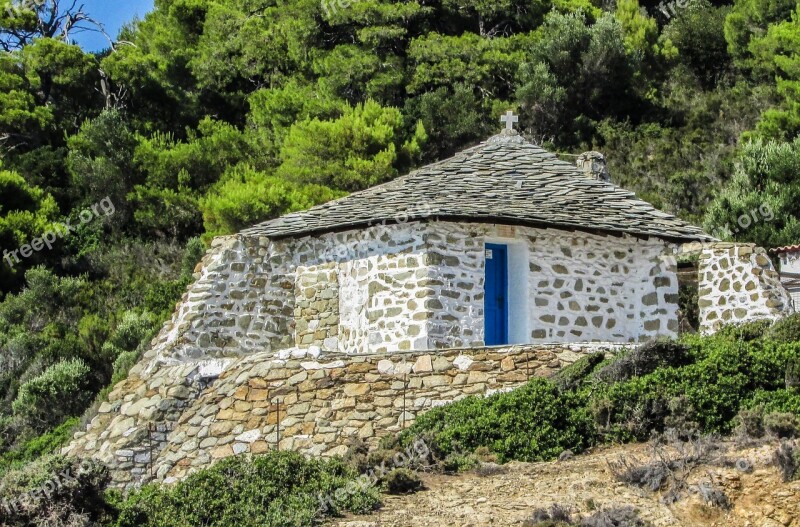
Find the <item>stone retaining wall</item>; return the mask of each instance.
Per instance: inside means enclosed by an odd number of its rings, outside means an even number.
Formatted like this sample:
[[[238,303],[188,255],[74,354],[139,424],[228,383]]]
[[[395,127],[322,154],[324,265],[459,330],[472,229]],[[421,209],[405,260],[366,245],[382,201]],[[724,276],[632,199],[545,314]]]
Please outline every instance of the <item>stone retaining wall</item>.
[[[245,453],[258,454],[274,448],[291,449],[311,455],[331,456],[345,453],[347,438],[358,437],[375,446],[380,437],[410,425],[422,411],[471,395],[484,395],[516,387],[533,377],[548,376],[587,353],[616,351],[620,345],[597,344],[565,346],[561,345],[438,351],[434,353],[400,353],[354,356],[338,353],[324,353],[314,356],[297,348],[274,355],[265,352],[231,362],[206,362],[166,367],[143,378],[138,370],[114,389],[87,431],[79,434],[65,452],[71,455],[90,457],[110,465],[114,483],[127,487],[149,481],[153,473],[158,480],[173,481],[225,457]],[[157,431],[172,430],[166,438],[152,438],[151,427]]]

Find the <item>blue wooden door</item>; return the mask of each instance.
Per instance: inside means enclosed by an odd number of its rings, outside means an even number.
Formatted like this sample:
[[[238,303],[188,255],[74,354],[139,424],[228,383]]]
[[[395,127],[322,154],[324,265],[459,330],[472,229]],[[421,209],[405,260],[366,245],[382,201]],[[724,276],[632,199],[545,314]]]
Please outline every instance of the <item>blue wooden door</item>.
[[[508,343],[508,280],[507,245],[486,244],[485,287],[484,309],[485,319],[485,345],[502,345]]]

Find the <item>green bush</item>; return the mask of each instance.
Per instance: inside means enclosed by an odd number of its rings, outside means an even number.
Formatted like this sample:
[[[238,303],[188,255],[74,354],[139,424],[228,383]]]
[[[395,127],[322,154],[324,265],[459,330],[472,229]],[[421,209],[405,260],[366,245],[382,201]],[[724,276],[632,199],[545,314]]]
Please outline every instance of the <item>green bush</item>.
[[[0,455],[0,474],[2,474],[10,467],[17,467],[25,462],[30,462],[44,455],[52,453],[70,441],[76,428],[79,423],[79,418],[75,417],[69,419],[52,430],[30,440],[19,447]]]
[[[90,373],[89,367],[79,358],[60,362],[52,366],[36,377],[23,384],[20,388],[17,396],[12,405],[14,415],[25,422],[33,430],[41,432],[61,422],[66,418],[80,414],[92,399],[93,394],[87,390],[88,377]]]
[[[572,392],[560,393],[554,383],[543,379],[534,379],[522,387],[511,392],[484,397],[469,397],[449,405],[434,409],[420,416],[411,427],[402,433],[401,442],[408,443],[413,438],[429,434],[433,444],[431,448],[445,457],[454,453],[470,453],[480,446],[488,447],[503,462],[513,459],[529,461],[552,459],[568,448],[579,452],[594,443],[594,432],[584,397]]]
[[[552,381],[537,379],[512,392],[485,398],[470,397],[422,415],[410,429],[400,434],[400,443],[408,442],[411,437],[427,437],[436,461],[446,470],[462,470],[476,459],[471,453],[478,447],[488,448],[501,463],[513,459],[528,461],[554,459],[564,450],[579,452],[599,440],[624,442],[647,440],[653,434],[672,429],[685,436],[701,433],[729,433],[737,423],[742,423],[742,411],[759,406],[767,413],[784,412],[800,415],[800,393],[784,388],[787,366],[800,358],[800,344],[767,339],[759,333],[767,326],[758,324],[730,329],[712,337],[689,335],[677,342],[659,341],[648,343],[603,365],[599,356],[586,357],[556,375]]]
[[[308,460],[298,453],[288,452],[272,452],[263,456],[252,458],[241,457],[228,458],[205,470],[195,473],[173,487],[150,485],[135,492],[119,505],[119,518],[115,527],[267,527],[311,525],[321,514],[335,515],[345,511],[364,513],[374,509],[379,502],[378,493],[374,488],[356,479],[357,474],[340,460]]]
[[[765,338],[778,342],[785,343],[800,342],[800,312],[775,322],[765,333]]]
[[[798,419],[793,413],[787,413],[775,412],[764,415],[764,425],[767,432],[772,435],[781,438],[790,438],[797,436],[798,426]]]
[[[689,364],[679,367],[661,367],[651,373],[624,381],[599,386],[592,394],[592,408],[595,421],[609,440],[623,441],[646,440],[653,431],[661,432],[672,421],[696,422],[701,432],[730,432],[734,424],[734,419],[743,406],[751,407],[753,394],[759,390],[766,393],[782,389],[786,362],[800,354],[800,347],[795,344],[784,344],[762,339],[740,340],[735,333],[725,333],[712,337],[686,337]],[[685,404],[677,405],[672,403],[680,396]],[[677,416],[675,411],[678,407],[684,415]]]
[[[109,480],[108,472],[105,467],[89,460],[68,459],[62,456],[45,456],[22,468],[8,472],[0,481],[0,525],[8,527],[29,527],[35,525],[46,525],[50,527],[79,527],[95,525],[108,525],[113,519],[113,511],[104,498],[103,492]]]
[[[680,366],[687,362],[688,348],[680,342],[665,340],[655,340],[647,343],[621,355],[597,372],[595,377],[606,382],[618,382],[653,372],[659,367],[670,366]]]
[[[586,378],[590,376],[605,359],[604,353],[594,353],[587,356],[582,357],[572,364],[564,368],[554,375],[553,380],[561,391],[572,390],[581,385]]]
[[[772,391],[757,390],[746,404],[746,408],[754,408],[761,407],[765,413],[780,412],[787,413],[792,413],[800,417],[800,392],[784,389],[780,389]]]

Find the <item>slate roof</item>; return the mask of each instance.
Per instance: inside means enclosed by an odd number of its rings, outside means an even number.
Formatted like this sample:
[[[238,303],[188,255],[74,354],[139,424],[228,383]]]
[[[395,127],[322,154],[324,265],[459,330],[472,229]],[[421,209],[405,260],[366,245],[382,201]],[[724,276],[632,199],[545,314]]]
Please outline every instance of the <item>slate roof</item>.
[[[514,132],[501,134],[457,154],[453,157],[419,169],[392,181],[301,212],[292,213],[247,229],[242,234],[281,238],[361,228],[383,222],[405,221],[405,216],[414,219],[462,221],[557,228],[598,233],[626,233],[641,237],[656,237],[678,242],[714,240],[700,229],[659,210],[639,199],[632,193],[607,182],[590,179],[571,164],[557,159],[556,155],[526,141]]]

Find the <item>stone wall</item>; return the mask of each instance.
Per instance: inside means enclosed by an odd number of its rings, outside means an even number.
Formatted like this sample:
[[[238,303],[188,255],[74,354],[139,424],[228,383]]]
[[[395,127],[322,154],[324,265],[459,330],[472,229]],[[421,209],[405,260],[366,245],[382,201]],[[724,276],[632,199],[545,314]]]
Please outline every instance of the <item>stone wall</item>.
[[[641,342],[659,336],[676,336],[678,328],[678,286],[675,247],[660,240],[595,235],[577,232],[567,233],[561,230],[474,224],[436,223],[426,238],[431,277],[435,287],[428,348],[475,345],[483,340],[483,298],[485,255],[485,242],[505,244],[509,249],[510,330],[512,342],[527,343],[590,342]]]
[[[295,346],[307,348],[315,345],[324,351],[337,351],[339,347],[340,304],[339,289],[339,272],[337,263],[330,263],[317,266],[298,268],[295,289],[295,306],[294,310],[295,324]]]
[[[752,244],[721,243],[707,244],[700,248],[699,271],[699,299],[701,332],[708,334],[716,332],[724,325],[763,319],[775,320],[794,312],[789,294],[780,282],[780,278],[765,250]]]
[[[262,352],[276,352],[294,345],[309,350],[339,351],[352,354],[483,346],[484,335],[483,294],[486,241],[509,245],[511,343],[605,342],[636,342],[663,335],[674,336],[677,328],[677,281],[672,246],[661,241],[509,226],[437,222],[411,223],[285,240],[236,236],[217,239],[195,272],[196,282],[189,288],[171,321],[161,331],[146,356],[149,371],[163,365],[205,358],[234,358]]]
[[[174,481],[221,458],[244,453],[258,454],[274,448],[297,450],[310,455],[332,456],[345,453],[347,438],[358,437],[375,446],[381,436],[409,426],[422,411],[471,395],[482,395],[515,388],[533,377],[549,375],[587,353],[617,351],[618,345],[592,345],[574,346],[538,346],[440,351],[436,353],[394,353],[375,355],[354,355],[335,353],[309,355],[307,351],[294,348],[275,355],[263,352],[231,362],[217,361],[168,366],[143,377],[140,369],[114,388],[87,430],[79,434],[65,452],[71,455],[91,457],[110,465],[114,483],[125,486],[150,481],[152,473],[159,480]],[[151,430],[161,434],[154,439]]]

